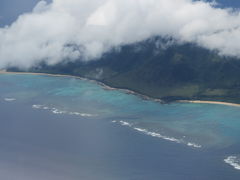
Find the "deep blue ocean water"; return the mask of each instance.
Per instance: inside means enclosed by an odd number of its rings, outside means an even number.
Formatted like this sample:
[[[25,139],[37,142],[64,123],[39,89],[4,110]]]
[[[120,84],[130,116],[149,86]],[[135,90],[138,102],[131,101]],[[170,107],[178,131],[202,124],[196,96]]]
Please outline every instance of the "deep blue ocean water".
[[[177,103],[164,105],[154,101],[146,100],[140,97],[121,90],[110,90],[94,82],[66,77],[54,77],[42,75],[6,75],[0,75],[0,179],[23,180],[39,179],[50,180],[73,180],[77,179],[92,180],[120,179],[133,180],[189,180],[213,180],[240,179],[239,161],[240,155],[240,107],[234,107],[221,105],[205,104]]]

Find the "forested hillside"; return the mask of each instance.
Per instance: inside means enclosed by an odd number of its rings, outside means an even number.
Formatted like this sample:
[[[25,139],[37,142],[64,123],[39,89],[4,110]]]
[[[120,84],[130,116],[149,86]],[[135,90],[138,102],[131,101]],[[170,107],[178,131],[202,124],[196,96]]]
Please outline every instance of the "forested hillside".
[[[165,40],[157,38],[153,38],[143,42],[130,45],[124,46],[119,49],[115,49],[100,58],[93,61],[81,62],[83,61],[67,62],[51,66],[47,66],[43,64],[30,70],[36,72],[42,72],[68,74],[85,77],[101,81],[111,86],[130,89],[149,96],[163,99],[169,101],[180,99],[202,99],[221,100],[233,102],[240,102],[240,60],[236,58],[219,56],[217,52],[213,52],[197,46],[193,44],[185,44],[171,45],[167,46]],[[14,67],[9,70],[17,70]]]

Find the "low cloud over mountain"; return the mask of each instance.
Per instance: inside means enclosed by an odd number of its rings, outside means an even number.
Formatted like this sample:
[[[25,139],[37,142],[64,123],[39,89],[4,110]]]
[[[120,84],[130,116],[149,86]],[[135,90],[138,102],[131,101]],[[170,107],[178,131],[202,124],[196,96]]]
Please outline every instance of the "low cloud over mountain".
[[[119,46],[138,42],[154,36],[170,37],[175,39],[179,43],[190,42],[209,49],[218,51],[220,55],[235,56],[240,58],[240,15],[238,10],[219,8],[216,4],[202,1],[182,0],[54,0],[49,4],[44,1],[40,1],[35,7],[31,13],[23,14],[11,25],[0,29],[0,68],[4,68],[8,66],[15,65],[24,68],[30,67],[42,61],[52,64],[65,60],[75,60],[80,58],[83,60],[89,60],[100,57],[104,53],[111,49]]]

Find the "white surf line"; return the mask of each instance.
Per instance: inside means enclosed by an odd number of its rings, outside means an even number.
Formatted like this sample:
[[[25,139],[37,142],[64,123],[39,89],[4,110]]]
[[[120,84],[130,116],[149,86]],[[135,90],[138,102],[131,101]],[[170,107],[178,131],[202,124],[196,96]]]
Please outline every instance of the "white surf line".
[[[116,120],[112,121],[112,123],[120,123],[120,125],[130,127],[137,131],[150,136],[159,138],[169,141],[181,144],[184,144],[191,147],[196,148],[202,148],[202,146],[198,144],[190,142],[187,142],[181,139],[179,139],[172,137],[165,136],[155,132],[149,131],[146,129],[141,128],[137,127],[134,127],[133,124],[130,123],[125,121],[114,121]]]
[[[189,146],[191,146],[195,148],[201,148],[202,146],[198,144],[189,142],[186,144]]]
[[[4,101],[10,102],[15,101],[17,100],[14,98],[4,98]]]
[[[32,105],[32,108],[37,109],[41,109],[45,106],[41,105]]]
[[[124,121],[119,121],[122,126],[125,126],[132,127],[132,124],[129,123]]]
[[[70,112],[67,114],[74,115],[85,117],[91,117],[96,116],[96,115],[85,113],[74,112]]]
[[[74,112],[62,111],[58,109],[53,107],[53,108],[47,106],[35,104],[36,105],[32,105],[32,108],[37,109],[49,110],[50,111],[55,114],[64,114],[73,115],[85,117],[93,117],[98,115],[96,115],[86,113]]]
[[[240,159],[239,159],[235,156],[231,156],[227,157],[225,160],[224,158],[224,162],[232,166],[233,168],[234,166],[234,169],[240,170]]]

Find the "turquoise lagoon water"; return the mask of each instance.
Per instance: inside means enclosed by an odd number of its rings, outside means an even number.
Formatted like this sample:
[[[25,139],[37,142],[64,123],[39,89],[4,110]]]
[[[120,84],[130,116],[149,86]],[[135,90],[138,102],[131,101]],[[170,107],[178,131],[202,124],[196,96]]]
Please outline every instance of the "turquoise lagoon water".
[[[0,76],[0,98],[2,103],[24,105],[30,108],[35,112],[40,112],[47,113],[58,116],[74,117],[76,119],[88,121],[96,121],[101,123],[107,123],[113,127],[120,128],[137,135],[145,136],[163,143],[174,144],[174,150],[185,148],[193,152],[202,153],[205,155],[209,152],[218,152],[219,156],[214,157],[213,167],[216,162],[222,166],[237,174],[240,167],[239,160],[240,148],[240,107],[234,107],[222,105],[182,103],[163,104],[153,101],[144,99],[139,96],[128,93],[122,90],[111,90],[94,82],[75,78],[65,77],[54,77],[42,75],[22,75],[6,74]],[[233,177],[240,177],[239,173]],[[18,121],[22,121],[20,116]]]

